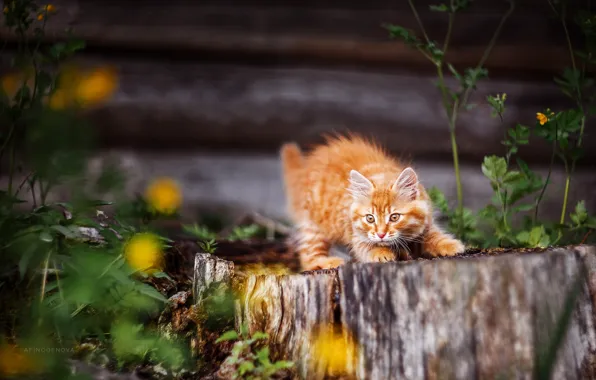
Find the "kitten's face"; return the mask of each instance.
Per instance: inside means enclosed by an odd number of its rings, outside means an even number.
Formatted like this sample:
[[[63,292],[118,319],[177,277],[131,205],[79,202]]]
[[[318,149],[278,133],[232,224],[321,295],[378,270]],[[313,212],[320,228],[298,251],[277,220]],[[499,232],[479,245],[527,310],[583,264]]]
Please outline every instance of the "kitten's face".
[[[351,209],[351,218],[354,232],[363,242],[379,245],[402,245],[410,241],[417,241],[424,230],[429,212],[427,202],[419,200],[418,179],[413,169],[408,168],[403,171],[390,188],[378,188],[358,172],[352,171],[350,179],[350,191],[353,196],[353,203]]]

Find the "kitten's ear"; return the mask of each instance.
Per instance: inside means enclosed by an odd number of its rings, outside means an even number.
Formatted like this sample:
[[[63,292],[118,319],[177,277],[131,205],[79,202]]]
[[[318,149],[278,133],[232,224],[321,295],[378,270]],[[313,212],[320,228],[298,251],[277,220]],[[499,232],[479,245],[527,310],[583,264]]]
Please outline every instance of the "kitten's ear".
[[[350,178],[349,180],[350,184],[348,190],[354,198],[363,197],[369,196],[374,186],[371,181],[364,176],[356,170],[350,170]]]
[[[416,173],[412,168],[408,167],[402,171],[398,178],[394,183],[392,187],[392,190],[399,194],[400,197],[410,200],[414,200],[418,197],[419,193],[418,184],[418,178]]]

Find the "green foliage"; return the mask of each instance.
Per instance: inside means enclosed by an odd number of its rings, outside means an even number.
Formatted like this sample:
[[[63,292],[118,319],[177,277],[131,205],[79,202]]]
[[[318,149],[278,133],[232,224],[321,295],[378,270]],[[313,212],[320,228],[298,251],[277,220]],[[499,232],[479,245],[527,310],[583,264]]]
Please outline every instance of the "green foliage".
[[[130,265],[125,253],[125,242],[138,232],[147,231],[148,211],[141,198],[134,201],[118,199],[115,218],[108,224],[101,208],[112,203],[96,199],[109,194],[119,194],[124,178],[115,165],[111,165],[96,179],[86,178],[85,172],[95,139],[92,130],[80,116],[76,109],[47,107],[60,79],[58,67],[84,46],[84,42],[74,39],[58,42],[46,48],[41,44],[46,24],[52,18],[54,11],[28,0],[5,1],[4,26],[16,35],[20,47],[14,60],[17,87],[13,93],[3,87],[0,96],[0,155],[9,158],[8,187],[0,190],[0,281],[3,292],[0,296],[0,310],[10,306],[11,319],[0,318],[3,330],[15,344],[31,347],[73,348],[84,339],[91,337],[104,341],[120,364],[149,360],[162,362],[173,369],[184,364],[185,352],[177,342],[162,339],[139,322],[158,316],[167,299],[153,287],[144,282],[150,276],[165,276],[162,272],[144,273]],[[70,378],[65,355],[49,355],[44,366],[48,378]],[[66,192],[72,202],[48,202],[49,191],[59,186]],[[17,160],[16,150],[22,152],[23,162]],[[18,175],[25,178],[19,185],[15,182]],[[29,191],[28,201],[24,199],[24,191]],[[166,247],[168,239],[160,238]]]
[[[118,358],[120,366],[124,365],[125,361],[163,361],[169,365],[174,370],[180,369],[188,360],[185,350],[180,346],[173,345],[170,341],[165,340],[155,333],[146,333],[142,324],[136,324],[129,321],[116,322],[112,327],[111,332],[113,344],[113,349]]]
[[[256,236],[261,230],[260,226],[253,224],[243,226],[238,226],[234,228],[228,237],[228,240],[234,241],[239,240],[247,240],[251,238]]]
[[[538,122],[533,130],[526,126],[519,124],[507,130],[503,142],[506,152],[504,158],[494,155],[485,157],[481,167],[482,172],[489,181],[494,193],[491,202],[474,215],[468,210],[467,217],[462,218],[449,208],[443,194],[435,188],[429,194],[434,204],[449,220],[448,229],[456,232],[458,223],[467,218],[468,220],[464,225],[466,236],[469,243],[486,247],[499,246],[541,248],[560,243],[581,243],[594,227],[596,219],[588,215],[584,200],[578,203],[574,212],[569,215],[572,223],[565,223],[563,217],[558,224],[539,222],[538,217],[539,207],[546,189],[549,184],[550,172],[545,179],[530,169],[527,163],[517,156],[520,147],[528,145],[532,134],[553,144],[553,157],[560,156],[567,168],[570,161],[580,156],[573,154],[569,142],[571,136],[579,131],[582,115],[575,109],[555,113],[547,109],[543,114],[548,119],[545,123]],[[504,96],[488,96],[487,100],[492,109],[493,117],[499,116],[502,120],[505,109]],[[513,225],[514,216],[524,213],[524,222],[520,225]]]
[[[579,11],[574,20],[584,34],[585,46],[583,50],[574,49],[568,34],[565,2],[549,2],[553,11],[562,21],[569,46],[571,65],[553,80],[561,91],[575,103],[575,107],[557,112],[547,109],[537,114],[537,121],[534,127],[519,124],[507,129],[502,143],[505,148],[505,155],[501,157],[493,155],[484,158],[481,169],[493,189],[493,195],[489,203],[476,214],[464,208],[461,201],[461,190],[458,178],[458,206],[456,210],[450,210],[443,194],[435,188],[430,193],[433,203],[448,219],[448,229],[466,240],[469,245],[523,247],[544,247],[557,244],[584,243],[594,229],[596,219],[588,214],[584,201],[579,201],[573,213],[566,213],[571,180],[577,161],[583,156],[582,141],[587,117],[596,114],[594,103],[594,80],[585,68],[596,61],[596,32],[593,12]],[[546,190],[551,183],[551,171],[557,157],[566,169],[566,179],[559,223],[539,220],[539,209]],[[459,106],[466,97],[467,91],[474,88],[476,81],[487,75],[480,64],[475,72],[468,69],[463,76],[449,64],[445,63],[451,74],[460,84],[459,92],[442,89],[448,118],[454,118],[456,108],[448,108],[455,104]],[[520,149],[529,144],[532,138],[539,138],[551,144],[551,160],[546,178],[531,170],[527,163],[518,156]],[[397,28],[391,28],[392,36],[425,53],[427,48],[412,32]],[[506,94],[489,95],[486,100],[491,109],[491,116],[504,120]],[[468,6],[467,0],[431,6],[431,10],[453,14],[460,10],[459,5]],[[457,146],[452,133],[456,177],[458,172],[457,158]],[[439,88],[443,79],[442,62],[435,61],[438,66]],[[452,132],[455,124],[450,124]]]
[[[218,238],[218,234],[209,229],[207,226],[195,224],[189,225],[182,225],[183,231],[188,234],[198,239],[198,243],[201,249],[206,253],[214,253],[217,246],[216,239]],[[224,239],[231,241],[247,240],[261,234],[262,228],[256,224],[249,224],[251,225],[235,226],[232,230]]]
[[[245,379],[268,379],[277,374],[279,371],[292,368],[295,363],[288,361],[281,361],[271,362],[269,355],[269,346],[258,343],[269,340],[268,334],[257,332],[249,336],[246,326],[243,326],[240,333],[233,330],[225,332],[216,341],[216,343],[227,341],[236,341],[232,349],[231,355],[225,360],[224,365],[233,366],[236,370],[233,376],[234,379],[242,378]]]
[[[459,166],[459,159],[456,135],[456,129],[459,111],[472,109],[475,104],[467,104],[472,91],[476,90],[478,81],[488,77],[488,70],[483,67],[491,52],[505,22],[514,10],[514,2],[509,0],[510,8],[503,16],[484,52],[483,56],[475,67],[470,67],[459,71],[445,59],[448,49],[454,24],[455,14],[468,8],[472,0],[453,0],[449,2],[430,6],[431,11],[448,13],[448,27],[442,46],[428,36],[412,0],[407,0],[421,30],[422,37],[417,36],[414,32],[398,25],[385,24],[384,28],[388,30],[390,37],[400,41],[408,46],[417,50],[436,66],[438,80],[436,84],[440,91],[450,133],[457,189],[457,211],[451,215],[457,219],[451,219],[456,227],[453,231],[458,237],[468,240],[473,237],[467,235],[470,223],[464,219],[467,212],[464,206],[463,190]],[[453,89],[447,85],[447,74],[457,81],[459,88]],[[495,105],[502,99],[495,99]]]
[[[196,222],[192,225],[182,225],[183,231],[201,240],[211,240],[217,238],[217,234],[205,226],[199,225]]]

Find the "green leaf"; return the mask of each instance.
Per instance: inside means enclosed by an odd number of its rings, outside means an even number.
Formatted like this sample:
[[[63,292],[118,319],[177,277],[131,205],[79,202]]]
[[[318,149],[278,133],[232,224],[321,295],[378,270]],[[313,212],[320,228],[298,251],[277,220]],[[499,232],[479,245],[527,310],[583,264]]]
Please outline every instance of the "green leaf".
[[[434,206],[440,210],[443,214],[448,214],[449,210],[448,203],[446,198],[443,192],[436,187],[433,186],[433,187],[428,190],[428,194]]]
[[[239,365],[237,370],[238,374],[242,376],[249,372],[253,371],[255,368],[254,364],[252,362],[248,361],[244,361]]]
[[[54,225],[50,227],[50,228],[55,231],[70,239],[75,239],[80,237],[80,235],[77,231],[67,227],[60,225]]]
[[[450,71],[453,75],[458,81],[461,81],[462,77],[461,76],[453,66],[449,63],[447,63],[447,66]]]
[[[527,245],[530,239],[530,233],[527,231],[523,231],[519,233],[516,236],[517,241],[523,245]]]
[[[397,25],[390,24],[386,24],[382,26],[388,30],[391,38],[403,41],[403,42],[412,47],[420,47],[423,45],[419,39],[416,36],[413,31]]]
[[[256,353],[257,358],[258,358],[261,363],[268,363],[269,361],[269,347],[265,346]]]
[[[503,183],[508,184],[513,184],[524,178],[524,176],[521,172],[517,171],[509,171],[511,172],[507,172],[503,178]]]
[[[217,238],[217,233],[210,231],[206,226],[198,225],[196,222],[192,225],[182,225],[183,231],[193,236],[202,240],[208,240]]]
[[[486,156],[482,165],[482,171],[485,176],[493,182],[499,182],[507,172],[507,164],[505,158],[494,156]]]
[[[54,240],[54,236],[51,233],[46,230],[40,232],[39,237],[41,241],[49,243],[53,241]]]
[[[22,280],[24,277],[27,271],[28,265],[37,248],[35,245],[30,245],[22,254],[19,260],[18,266],[19,270],[20,279]]]
[[[159,300],[157,301],[167,302],[167,299],[159,292],[153,287],[146,284],[139,284],[136,288],[137,291],[142,294],[154,299]]]
[[[65,48],[63,49],[67,52],[71,54],[83,49],[87,46],[84,40],[80,39],[72,39],[67,42]]]
[[[219,343],[224,341],[237,340],[239,337],[238,333],[235,331],[233,329],[222,334],[215,342],[215,343]]]
[[[575,208],[575,212],[569,215],[571,219],[577,226],[581,226],[588,219],[588,215],[587,210],[585,205],[585,201],[582,200],[577,203]]]
[[[279,370],[280,369],[288,369],[294,367],[294,363],[290,361],[285,361],[281,360],[274,363],[274,367]]]
[[[441,4],[439,5],[430,5],[429,7],[431,11],[440,12],[445,12],[449,11],[449,7],[445,4]]]
[[[261,332],[255,332],[251,337],[252,339],[257,340],[265,340],[269,338],[269,336],[267,333]]]
[[[533,204],[522,204],[524,205],[519,205],[512,208],[511,207],[511,212],[514,213],[521,212],[525,212],[533,209],[536,206]]]

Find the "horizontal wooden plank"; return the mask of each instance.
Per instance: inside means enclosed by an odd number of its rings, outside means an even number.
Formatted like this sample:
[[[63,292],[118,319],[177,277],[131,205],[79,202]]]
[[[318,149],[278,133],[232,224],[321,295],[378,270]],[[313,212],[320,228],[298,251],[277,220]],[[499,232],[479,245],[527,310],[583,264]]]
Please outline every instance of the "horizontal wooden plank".
[[[92,182],[106,162],[120,162],[126,177],[126,194],[143,193],[148,182],[157,176],[169,176],[179,181],[183,192],[184,202],[181,212],[185,222],[196,221],[210,212],[232,223],[248,212],[256,211],[275,218],[287,219],[285,197],[281,175],[281,168],[277,155],[224,154],[214,155],[197,149],[193,152],[141,152],[129,150],[113,150],[100,152],[90,164],[88,178]],[[444,191],[451,204],[455,204],[456,195],[453,168],[450,162],[437,162],[422,160],[414,160],[413,164],[423,184],[428,187],[436,186]],[[493,193],[488,181],[481,172],[480,162],[462,164],[462,177],[466,207],[477,210],[489,203]],[[593,168],[580,168],[574,177],[571,185],[569,207],[573,208],[578,200],[584,199],[590,213],[596,213],[596,179]],[[540,215],[547,220],[558,221],[563,196],[565,175],[563,168],[555,168],[551,177],[551,183],[544,196]],[[63,200],[71,194],[58,188],[50,196],[49,201]],[[533,169],[545,177],[547,170],[544,166],[532,165]],[[29,193],[26,188],[20,194],[22,199],[28,199]],[[7,181],[4,176],[0,181],[0,186],[6,186]],[[109,197],[101,197],[107,200],[117,200]],[[20,183],[21,177],[14,181]]]
[[[275,59],[297,60],[306,59],[337,63],[413,66],[423,65],[424,61],[420,54],[396,42],[391,42],[381,24],[391,22],[417,30],[418,26],[404,2],[380,2],[365,8],[349,4],[339,7],[278,6],[254,3],[237,3],[233,6],[175,1],[164,7],[161,3],[109,2],[62,0],[58,5],[63,12],[48,24],[49,39],[64,38],[64,28],[72,25],[77,35],[87,40],[91,48],[124,50],[128,54],[141,51],[197,57],[211,54],[260,55]],[[507,22],[493,54],[487,63],[488,69],[555,73],[570,63],[561,23],[553,18],[548,7],[537,7],[520,6]],[[496,4],[486,2],[458,15],[448,59],[457,66],[471,66],[477,63],[499,20],[506,7],[505,2]],[[431,38],[442,41],[447,25],[445,14],[428,11],[428,0],[418,6]],[[0,37],[10,42],[6,28],[0,28]]]
[[[100,132],[104,146],[127,146],[139,148],[180,149],[203,149],[268,153],[276,152],[282,143],[291,140],[306,144],[321,141],[321,135],[334,131],[351,131],[373,136],[385,142],[391,151],[416,158],[437,158],[451,160],[451,145],[440,95],[434,84],[434,77],[418,76],[402,72],[372,72],[349,70],[326,70],[310,68],[253,67],[233,65],[199,64],[190,62],[115,60],[96,58],[79,61],[86,65],[115,65],[121,75],[118,93],[102,108],[91,112],[89,116]],[[462,113],[457,129],[461,158],[479,162],[486,154],[503,154],[501,143],[505,126],[514,126],[517,122],[532,126],[536,123],[535,114],[547,107],[560,110],[570,104],[552,82],[523,82],[493,78],[482,82],[472,100],[479,104],[475,109]],[[504,125],[490,116],[490,109],[485,100],[487,94],[508,93],[507,108]],[[546,162],[550,156],[550,146],[536,139],[522,152],[530,162]],[[587,157],[582,161],[587,164],[596,158],[596,134],[585,134],[584,145]]]

